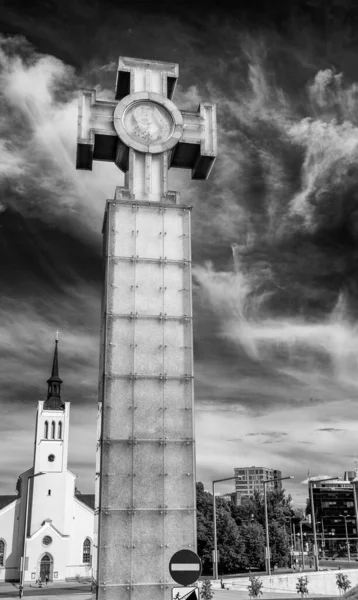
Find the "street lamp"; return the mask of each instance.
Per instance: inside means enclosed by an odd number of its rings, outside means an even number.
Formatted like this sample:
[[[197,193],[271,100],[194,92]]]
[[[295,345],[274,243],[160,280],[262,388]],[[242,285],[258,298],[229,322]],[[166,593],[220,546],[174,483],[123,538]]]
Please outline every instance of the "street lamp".
[[[23,552],[21,568],[21,574],[20,585],[23,586],[24,581],[25,563],[26,559],[27,541],[28,514],[29,502],[29,484],[30,480],[38,476],[44,475],[46,473],[40,472],[29,476],[27,480],[27,488],[26,505],[25,520],[24,537]]]
[[[345,525],[346,542],[347,548],[348,560],[350,563],[350,550],[348,536],[347,520],[347,516],[341,514],[340,517],[344,519]]]
[[[315,512],[314,508],[313,489],[313,484],[318,483],[336,480],[340,477],[330,477],[332,478],[316,479],[313,480],[309,479],[308,481],[309,491],[309,495],[311,503],[312,524],[313,528],[314,544],[314,552],[315,570],[319,572],[319,561],[317,549],[317,538],[316,531]]]
[[[288,476],[288,477],[268,479],[262,481],[264,488],[264,502],[265,522],[266,544],[265,550],[266,570],[267,575],[271,575],[270,555],[269,542],[268,520],[267,507],[267,498],[266,485],[271,482],[281,481],[295,478],[292,476]]]
[[[217,539],[216,516],[216,512],[215,489],[215,484],[221,482],[234,480],[241,479],[241,477],[235,476],[231,477],[212,481],[213,504],[213,528],[214,546],[213,569],[213,576],[214,580],[218,580],[218,576],[217,543]]]
[[[305,520],[307,519],[302,519],[304,520],[300,520],[299,525],[300,529],[301,547],[301,559],[302,569],[304,569],[304,551],[303,540],[302,523],[307,521]]]

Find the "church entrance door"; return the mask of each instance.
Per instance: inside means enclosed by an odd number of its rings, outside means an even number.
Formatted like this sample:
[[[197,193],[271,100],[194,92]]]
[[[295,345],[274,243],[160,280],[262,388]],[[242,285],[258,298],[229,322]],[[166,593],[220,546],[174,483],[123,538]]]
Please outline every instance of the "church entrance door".
[[[51,582],[53,578],[53,576],[52,578],[53,568],[53,560],[51,556],[52,555],[46,554],[42,557],[40,564],[40,571],[39,575],[42,581],[45,582],[46,574]]]

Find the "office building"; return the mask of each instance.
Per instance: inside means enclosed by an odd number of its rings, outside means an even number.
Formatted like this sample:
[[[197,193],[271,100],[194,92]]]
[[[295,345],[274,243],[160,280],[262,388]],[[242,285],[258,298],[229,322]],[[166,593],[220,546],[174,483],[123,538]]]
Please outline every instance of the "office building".
[[[256,491],[263,493],[264,489],[263,481],[269,479],[277,479],[282,477],[281,471],[264,467],[250,466],[252,467],[239,467],[234,469],[235,478],[235,489],[237,496],[237,504],[244,503]],[[282,490],[282,481],[273,481],[267,484],[267,492],[275,489]]]

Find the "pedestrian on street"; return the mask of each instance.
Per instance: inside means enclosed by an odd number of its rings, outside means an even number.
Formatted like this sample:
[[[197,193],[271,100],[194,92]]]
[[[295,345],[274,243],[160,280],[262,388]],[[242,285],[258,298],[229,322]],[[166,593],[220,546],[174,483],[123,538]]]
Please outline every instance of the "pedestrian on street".
[[[23,594],[23,586],[24,585],[20,584],[19,589],[19,598],[22,598]]]
[[[47,587],[49,579],[48,575],[46,573],[45,579],[45,583],[46,587]]]

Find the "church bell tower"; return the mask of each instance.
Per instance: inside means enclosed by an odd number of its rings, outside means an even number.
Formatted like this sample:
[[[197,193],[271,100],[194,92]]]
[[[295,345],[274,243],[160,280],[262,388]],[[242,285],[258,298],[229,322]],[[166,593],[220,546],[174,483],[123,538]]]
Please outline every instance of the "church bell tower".
[[[65,472],[67,469],[70,403],[64,402],[61,396],[61,389],[62,381],[59,375],[58,346],[58,339],[56,336],[52,369],[51,376],[47,381],[48,387],[46,401],[38,401],[35,441],[34,464],[34,472],[53,473]]]

